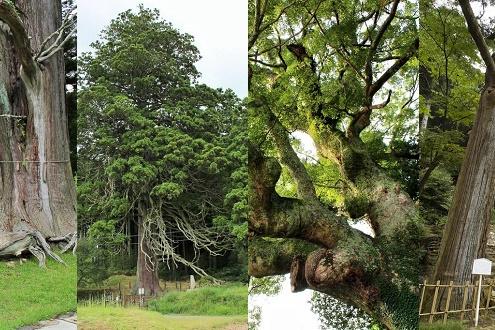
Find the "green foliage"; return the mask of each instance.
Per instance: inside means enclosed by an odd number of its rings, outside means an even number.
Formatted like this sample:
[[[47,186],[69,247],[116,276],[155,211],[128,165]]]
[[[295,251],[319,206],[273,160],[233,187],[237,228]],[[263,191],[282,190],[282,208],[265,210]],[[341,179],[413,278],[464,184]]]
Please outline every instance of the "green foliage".
[[[483,74],[480,69],[482,65],[475,46],[469,33],[465,26],[465,20],[460,9],[454,3],[425,1],[420,1],[421,24],[423,28],[419,30],[421,42],[419,57],[421,66],[420,73],[422,81],[421,89],[420,114],[428,117],[427,126],[421,131],[421,162],[420,166],[423,184],[430,180],[439,180],[427,175],[440,166],[454,177],[458,175],[468,137],[468,133],[473,123],[475,114],[478,107],[479,93],[483,85]],[[430,212],[444,213],[443,206],[436,210],[430,209]],[[430,223],[437,221],[429,219]]]
[[[171,292],[156,300],[151,301],[149,305],[149,310],[157,311],[163,314],[209,315],[247,315],[247,287],[244,285],[230,285],[226,286],[204,287],[184,292]]]
[[[369,316],[359,309],[343,303],[332,297],[315,291],[311,298],[311,308],[312,312],[317,314],[321,324],[320,329],[380,329]]]
[[[98,220],[90,226],[86,237],[79,239],[78,246],[78,286],[82,287],[92,285],[96,285],[102,282],[111,275],[112,271],[117,268],[116,262],[119,258],[115,258],[123,251],[127,237],[120,233],[116,232],[115,221]]]
[[[282,283],[285,277],[284,275],[279,275],[277,276],[269,276],[260,278],[256,278],[252,277],[251,280],[249,293],[250,295],[257,294],[263,294],[269,296],[271,296],[279,294],[282,287]]]
[[[441,167],[434,170],[425,185],[420,198],[420,208],[421,214],[426,223],[433,225],[442,225],[447,216],[454,190],[453,179],[449,172]]]
[[[413,56],[374,93],[370,93],[370,80],[375,81],[400,58],[411,55],[411,48],[417,37],[417,5],[412,1],[401,2],[396,15],[375,49],[371,40],[375,39],[390,10],[390,2],[376,1],[281,1],[260,3],[253,0],[248,2],[250,43],[248,47],[250,63],[249,136],[250,142],[260,147],[266,156],[280,156],[271,138],[270,114],[275,115],[286,129],[289,139],[293,131],[304,131],[312,136],[320,154],[318,159],[303,163],[314,184],[319,199],[328,206],[329,215],[337,213],[337,208],[342,208],[354,219],[368,214],[372,221],[375,217],[390,218],[390,223],[382,222],[381,236],[389,235],[386,227],[397,228],[396,224],[411,223],[403,231],[390,233],[389,241],[375,247],[378,237],[371,243],[361,234],[340,239],[337,246],[363,267],[365,272],[373,278],[379,267],[384,267],[405,291],[416,285],[419,245],[422,235],[421,226],[409,198],[403,204],[398,198],[378,197],[372,196],[383,181],[384,195],[391,196],[405,189],[413,199],[418,197],[418,118],[416,93],[418,60]],[[263,238],[249,246],[249,251],[277,269],[290,263],[291,252],[297,251],[304,255],[310,245],[298,246],[291,241],[270,250],[264,248],[267,241],[277,246],[277,239]],[[296,182],[284,167],[276,187],[276,192],[285,197],[296,197]],[[355,137],[353,122],[370,107],[388,99],[389,93],[383,86],[391,90],[390,100],[383,109],[374,109],[364,130]],[[298,218],[312,217],[310,212],[293,217],[280,201],[270,208],[286,211],[285,224],[296,224],[290,235],[297,233]],[[390,304],[390,308],[405,308],[410,315],[418,309],[411,304]],[[394,252],[399,260],[388,260]],[[397,321],[397,326],[407,324],[408,321]],[[298,144],[293,142],[294,150],[300,151]],[[401,314],[393,309],[391,313]],[[402,251],[407,252],[402,259]],[[255,236],[263,233],[253,232]]]
[[[418,315],[419,301],[417,296],[411,292],[408,285],[400,284],[394,284],[387,281],[383,281],[380,279],[376,279],[380,292],[381,298],[385,305],[386,310],[382,312],[390,315],[398,329],[411,330],[418,328]]]
[[[214,228],[215,238],[228,238],[227,247],[245,250],[247,226],[247,183],[246,114],[244,103],[230,90],[215,89],[196,83],[199,74],[195,66],[200,57],[192,37],[177,30],[169,23],[161,20],[158,11],[139,7],[137,14],[129,10],[120,14],[101,34],[101,40],[92,44],[94,52],[83,54],[80,60],[82,86],[78,94],[78,164],[78,224],[80,232],[105,231],[104,225],[113,226],[115,233],[102,233],[113,237],[106,247],[122,246],[123,241],[116,238],[117,231],[128,223],[134,226],[138,203],[145,203],[152,226],[160,224],[174,232],[174,240],[188,240],[181,233],[184,227],[177,224],[185,221],[194,230],[198,226]],[[89,238],[83,258],[89,262],[93,256],[91,250],[98,242],[97,238]],[[177,253],[181,253],[179,244],[174,244]]]
[[[31,258],[21,265],[16,262],[14,266],[10,268],[6,262],[0,262],[0,289],[4,298],[0,307],[0,329],[17,329],[23,326],[28,326],[64,313],[76,310],[76,257],[69,253],[60,255],[68,266],[56,262],[51,259],[47,259],[47,269],[40,269],[37,261]]]
[[[416,285],[420,271],[418,267],[411,267],[411,265],[418,265],[418,260],[421,260],[426,252],[423,243],[425,235],[425,229],[423,223],[418,218],[418,222],[409,222],[406,227],[394,233],[394,235],[388,239],[380,241],[381,251],[385,251],[384,256],[386,259],[387,267],[400,275],[400,281],[405,285]]]

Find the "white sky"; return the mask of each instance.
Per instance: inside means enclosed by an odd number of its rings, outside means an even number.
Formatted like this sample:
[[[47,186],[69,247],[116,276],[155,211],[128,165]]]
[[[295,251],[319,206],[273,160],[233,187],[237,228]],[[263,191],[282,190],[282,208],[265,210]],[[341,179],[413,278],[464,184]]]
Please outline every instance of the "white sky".
[[[255,306],[261,307],[261,320],[258,330],[272,330],[276,329],[293,330],[315,330],[320,329],[320,323],[317,315],[311,311],[311,299],[313,291],[308,289],[297,293],[292,293],[290,287],[290,276],[287,274],[282,284],[282,288],[278,294],[271,296],[267,296],[263,294],[249,295],[249,308],[251,309]]]
[[[212,0],[208,1],[194,0],[104,0],[84,0],[78,2],[78,53],[90,51],[89,44],[97,39],[101,30],[119,13],[129,9],[136,9],[141,2],[146,7],[159,9],[163,19],[170,22],[183,33],[191,34],[195,39],[195,43],[201,54],[202,58],[197,64],[197,68],[203,74],[199,81],[212,87],[231,88],[240,97],[247,97],[247,0]]]

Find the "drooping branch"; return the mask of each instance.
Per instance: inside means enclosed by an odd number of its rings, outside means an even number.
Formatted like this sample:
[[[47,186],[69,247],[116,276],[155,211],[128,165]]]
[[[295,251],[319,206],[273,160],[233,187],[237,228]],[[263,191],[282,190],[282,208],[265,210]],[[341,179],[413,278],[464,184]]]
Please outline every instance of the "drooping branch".
[[[32,56],[32,50],[30,44],[29,37],[17,10],[12,1],[6,0],[0,0],[0,20],[6,23],[12,33],[14,45],[16,49],[24,72],[28,77],[32,77],[36,69],[36,63]]]
[[[149,255],[143,251],[147,258],[148,263],[154,268],[153,257],[157,256],[168,265],[180,263],[190,268],[198,275],[216,280],[197,264],[202,249],[213,255],[221,255],[231,246],[225,237],[229,235],[223,230],[207,226],[205,219],[205,214],[202,210],[195,214],[183,208],[164,207],[165,211],[160,207],[154,207],[148,214],[143,224],[144,233],[143,238],[153,255]],[[184,256],[177,252],[179,241],[191,242],[194,253],[193,259],[189,260]],[[182,240],[176,238],[182,236]]]

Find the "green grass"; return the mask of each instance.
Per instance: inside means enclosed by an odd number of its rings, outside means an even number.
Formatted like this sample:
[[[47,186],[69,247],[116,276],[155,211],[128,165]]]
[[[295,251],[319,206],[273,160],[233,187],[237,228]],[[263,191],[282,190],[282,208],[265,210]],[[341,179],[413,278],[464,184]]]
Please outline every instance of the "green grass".
[[[20,264],[17,260],[10,263],[14,267],[9,267],[5,261],[0,261],[0,330],[15,329],[24,325],[30,325],[63,313],[76,310],[76,270],[77,258],[69,253],[61,256],[67,264],[67,267],[50,259],[47,263],[47,269],[38,268],[37,259],[30,257],[26,263]]]
[[[166,293],[162,298],[149,302],[149,309],[157,311],[163,314],[211,315],[247,315],[247,297],[248,291],[247,286],[239,284],[232,285],[205,287],[185,292],[174,292]]]
[[[466,329],[466,325],[465,327],[460,321],[450,321],[445,324],[440,323],[442,322],[437,322],[430,324],[425,324],[421,323],[419,328],[421,329],[419,330],[462,330]]]
[[[194,316],[172,315],[163,315],[157,312],[142,309],[132,308],[92,306],[78,306],[78,330],[85,330],[95,329],[104,330],[125,330],[129,329],[170,330],[196,330],[225,329],[227,326],[235,324],[247,324],[247,316]]]

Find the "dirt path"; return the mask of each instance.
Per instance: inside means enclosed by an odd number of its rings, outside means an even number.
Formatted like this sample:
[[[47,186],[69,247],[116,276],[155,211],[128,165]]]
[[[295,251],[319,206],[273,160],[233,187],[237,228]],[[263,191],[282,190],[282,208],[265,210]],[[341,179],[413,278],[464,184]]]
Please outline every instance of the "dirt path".
[[[222,329],[225,330],[248,330],[248,326],[247,323],[239,323],[237,324],[233,324],[228,326]]]
[[[77,317],[76,313],[71,313],[62,315],[54,319],[39,322],[37,325],[21,327],[17,330],[77,330]]]

